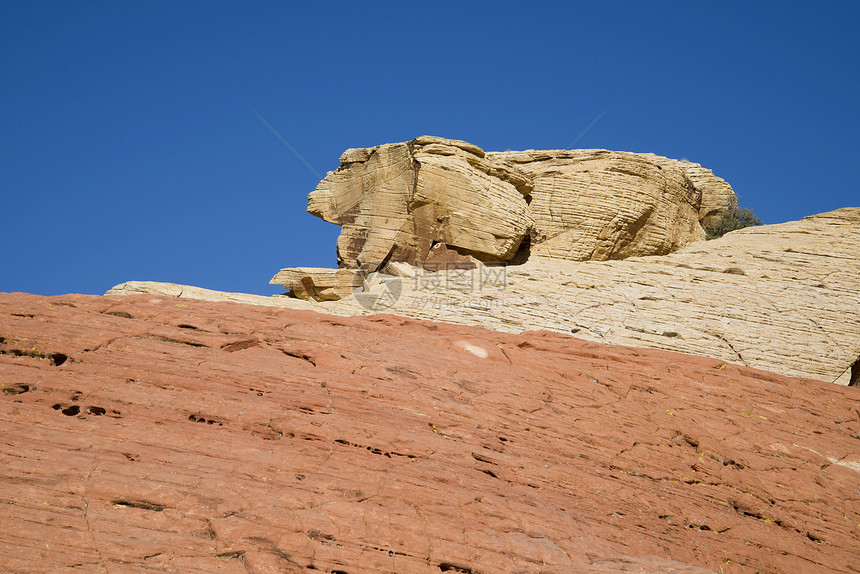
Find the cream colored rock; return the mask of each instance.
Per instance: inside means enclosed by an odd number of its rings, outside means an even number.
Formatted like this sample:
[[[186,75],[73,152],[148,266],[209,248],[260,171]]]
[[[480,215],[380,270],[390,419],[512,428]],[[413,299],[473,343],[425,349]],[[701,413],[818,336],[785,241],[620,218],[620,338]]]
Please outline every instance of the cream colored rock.
[[[308,197],[308,212],[343,227],[337,242],[338,266],[348,268],[375,267],[391,253],[395,246],[408,253],[414,250],[415,241],[408,207],[415,182],[409,144],[393,144],[367,150],[349,150],[344,154],[349,162],[327,176]]]
[[[319,303],[309,300],[305,300],[282,295],[268,296],[212,290],[193,286],[151,281],[128,281],[113,287],[105,293],[105,296],[115,296],[148,294],[157,297],[171,297],[196,300],[220,302],[228,302],[312,311],[320,311]],[[342,316],[350,316],[370,314],[370,310],[357,308],[354,301],[347,303],[339,301],[326,301],[327,307],[324,313]]]
[[[717,223],[723,214],[737,206],[737,198],[729,183],[713,174],[712,170],[704,168],[699,164],[693,163],[682,159],[678,164],[696,188],[702,191],[702,198],[699,213],[699,220],[702,227],[706,229]]]
[[[509,173],[506,166],[495,166],[485,160],[483,151],[469,143],[424,136],[407,143],[382,145],[374,148],[348,150],[341,156],[342,166],[327,176],[309,196],[308,212],[343,227],[337,246],[339,267],[375,271],[388,262],[409,262],[424,261],[433,245],[439,243],[489,259],[509,259],[532,224],[522,189],[527,183],[519,173]]]
[[[512,165],[532,178],[533,186],[529,210],[535,222],[531,240],[531,255],[581,261],[617,259],[640,255],[662,255],[676,250],[682,246],[705,238],[699,219],[704,192],[695,186],[680,162],[654,155],[602,150],[540,151],[489,153],[487,158]]]
[[[384,311],[405,316],[479,326],[510,332],[546,329],[600,342],[663,349],[714,358],[780,373],[848,384],[852,366],[860,357],[860,208],[846,208],[788,223],[755,227],[733,232],[718,240],[697,242],[675,253],[657,257],[634,257],[618,261],[570,261],[534,256],[524,264],[432,273],[416,271],[412,277],[401,277],[400,297]],[[340,315],[369,313],[351,296],[341,300],[316,303],[275,296],[270,303]],[[195,291],[183,287],[180,296],[195,297]]]
[[[345,269],[313,268],[293,268],[291,269],[283,269],[270,280],[270,284],[282,285],[290,291],[293,296],[306,300],[321,301],[338,300],[350,294],[358,287],[362,286],[362,275],[355,270]]]
[[[387,265],[383,271],[387,274],[403,278],[412,278],[422,270],[408,263],[402,262],[392,262]]]
[[[478,147],[464,151],[461,147],[439,143],[421,144],[425,139],[419,138],[414,146],[413,159],[417,166],[415,189],[409,206],[413,219],[418,249],[412,262],[423,262],[434,244],[443,244],[460,251],[475,254],[480,260],[508,260],[513,256],[533,224],[524,195],[528,190],[527,181],[515,172],[506,171],[504,165],[487,161]]]
[[[339,267],[376,271],[389,262],[425,263],[436,245],[443,245],[443,253],[455,253],[485,262],[519,261],[531,255],[573,260],[603,260],[668,253],[705,237],[701,224],[716,219],[735,202],[730,185],[699,165],[653,155],[599,150],[500,152],[488,153],[466,142],[423,135],[410,142],[347,150],[341,157],[341,167],[328,175],[309,196],[308,212],[343,227],[337,246]]]

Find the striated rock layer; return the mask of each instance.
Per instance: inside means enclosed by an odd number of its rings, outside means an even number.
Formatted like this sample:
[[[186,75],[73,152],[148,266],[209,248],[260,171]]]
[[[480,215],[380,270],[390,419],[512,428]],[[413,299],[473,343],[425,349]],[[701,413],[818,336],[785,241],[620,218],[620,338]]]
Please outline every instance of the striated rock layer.
[[[0,430],[4,462],[0,477],[0,570],[7,572],[398,572],[402,573],[703,572],[741,573],[858,572],[860,526],[860,389],[780,376],[711,359],[591,343],[553,332],[511,334],[390,316],[339,318],[309,312],[150,295],[114,297],[2,294],[0,298]]]
[[[346,150],[340,159],[341,167],[328,174],[308,198],[308,212],[343,227],[337,246],[339,267],[377,271],[389,262],[423,263],[436,258],[431,250],[438,245],[443,251],[481,261],[508,261],[531,254],[570,260],[605,260],[668,253],[705,236],[701,225],[712,222],[737,203],[730,185],[699,165],[648,154],[594,150],[562,150],[486,153],[474,144],[424,135],[409,142]]]
[[[712,241],[697,242],[675,253],[658,257],[634,257],[619,261],[576,262],[533,256],[525,264],[431,273],[412,268],[412,277],[399,265],[385,268],[405,277],[387,277],[397,285],[378,304],[368,304],[363,290],[338,301],[311,302],[281,297],[244,296],[248,302],[314,310],[342,315],[366,314],[381,310],[399,315],[479,326],[513,333],[541,329],[573,334],[587,340],[677,351],[720,359],[784,374],[846,384],[860,378],[860,317],[857,313],[860,291],[860,208],[846,208],[792,222],[744,229]],[[187,287],[133,282],[113,288],[112,294],[157,291],[167,295],[219,300],[239,297]]]

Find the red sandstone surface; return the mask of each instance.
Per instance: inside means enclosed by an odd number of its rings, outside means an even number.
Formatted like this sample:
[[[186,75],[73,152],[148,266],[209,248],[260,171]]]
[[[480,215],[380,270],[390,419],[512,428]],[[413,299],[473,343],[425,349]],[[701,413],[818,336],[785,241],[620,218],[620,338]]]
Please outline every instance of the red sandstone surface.
[[[474,573],[545,572],[860,572],[860,389],[780,376],[707,359],[666,352],[600,345],[542,331],[519,335],[384,316],[343,318],[279,309],[144,296],[109,297],[2,294],[0,298],[0,486],[0,569],[4,572],[327,572]]]

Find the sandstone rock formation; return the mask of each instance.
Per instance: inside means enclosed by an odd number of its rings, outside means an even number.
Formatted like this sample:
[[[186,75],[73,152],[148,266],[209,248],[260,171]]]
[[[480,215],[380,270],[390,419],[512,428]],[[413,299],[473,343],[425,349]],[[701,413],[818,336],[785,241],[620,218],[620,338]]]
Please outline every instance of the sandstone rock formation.
[[[389,262],[425,263],[435,245],[443,245],[446,251],[485,262],[506,261],[531,254],[571,260],[609,260],[635,256],[664,254],[704,237],[702,225],[718,217],[737,202],[729,185],[701,166],[653,155],[601,150],[562,150],[488,153],[467,142],[424,136],[408,142],[345,151],[339,168],[327,176],[309,196],[308,212],[343,227],[337,246],[339,267],[377,271]]]
[[[535,220],[530,239],[530,254],[574,261],[622,259],[633,256],[662,255],[704,238],[703,225],[718,217],[737,201],[728,183],[698,165],[648,154],[594,150],[487,153],[487,159],[514,166],[533,182],[529,212]]]
[[[402,267],[396,273],[401,276],[397,301],[376,309],[399,315],[485,327],[514,333],[539,329],[570,333],[586,340],[670,350],[710,357],[784,374],[847,384],[860,372],[860,317],[857,313],[860,287],[860,208],[847,208],[783,224],[756,227],[730,233],[719,240],[697,242],[673,254],[657,257],[635,257],[620,261],[573,262],[533,255],[525,264],[431,273],[415,269],[411,277]],[[374,311],[352,297],[318,303],[280,297],[255,297],[253,302],[342,315],[366,314]],[[184,287],[135,282],[116,287],[111,293],[130,293],[154,290],[177,296],[222,300],[221,294]]]
[[[349,269],[303,268],[293,268],[291,269],[282,269],[270,282],[274,284],[289,285],[293,295],[301,299],[317,301],[337,300],[352,293],[358,288],[362,286],[361,274]]]
[[[343,267],[375,270],[384,261],[424,261],[434,243],[442,243],[491,260],[506,260],[512,257],[532,225],[525,198],[531,191],[531,185],[524,175],[501,162],[487,162],[483,150],[469,143],[424,136],[408,143],[388,144],[368,149],[348,149],[341,157],[342,167],[330,173],[309,196],[308,212],[344,227],[337,243],[339,264]]]
[[[0,295],[0,427],[4,457],[0,511],[0,570],[7,572],[279,572],[528,573],[597,572],[850,573],[860,561],[860,503],[856,494],[860,464],[860,389],[789,378],[712,359],[598,344],[551,332],[513,334],[383,315],[345,318],[252,305],[203,302],[151,294],[123,297]],[[165,291],[203,294],[195,289],[163,286]],[[625,262],[567,264],[609,268]],[[824,279],[831,286],[847,279],[837,274]]]

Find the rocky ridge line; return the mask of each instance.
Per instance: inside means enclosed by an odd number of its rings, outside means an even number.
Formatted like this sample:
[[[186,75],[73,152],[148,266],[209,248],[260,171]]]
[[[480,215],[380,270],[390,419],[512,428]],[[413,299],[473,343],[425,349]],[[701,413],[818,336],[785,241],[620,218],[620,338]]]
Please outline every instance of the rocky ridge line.
[[[670,253],[687,244],[705,238],[702,225],[717,219],[737,202],[730,185],[699,165],[647,154],[598,150],[561,150],[487,153],[471,143],[423,135],[409,142],[346,150],[340,159],[341,166],[326,176],[308,198],[308,212],[343,227],[337,243],[338,267],[378,272],[389,262],[404,262],[423,266],[452,261],[508,261],[533,255],[572,260],[603,260]]]
[[[856,313],[860,287],[860,208],[845,208],[792,222],[748,228],[728,234],[719,240],[697,242],[674,253],[658,257],[634,257],[619,261],[569,261],[533,256],[523,265],[430,273],[410,266],[388,265],[389,274],[378,274],[370,280],[342,269],[343,281],[368,288],[349,287],[357,293],[337,301],[309,301],[279,296],[270,297],[223,294],[191,287],[142,282],[123,283],[108,292],[115,294],[156,292],[166,295],[213,300],[241,300],[251,303],[311,310],[338,315],[361,315],[382,311],[404,316],[478,326],[514,333],[542,329],[571,334],[586,340],[670,350],[709,357],[783,374],[846,384],[860,371],[860,316]]]

